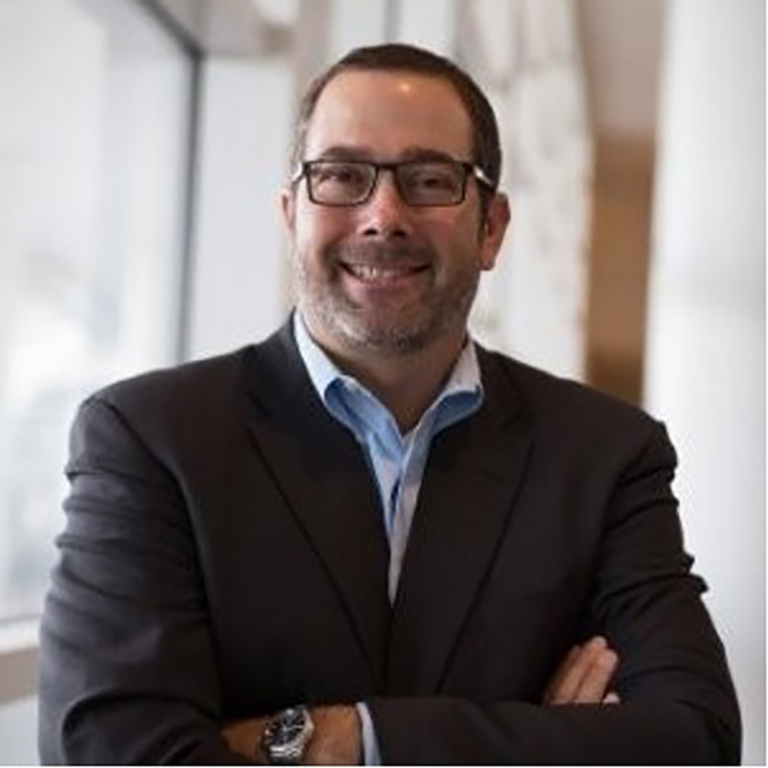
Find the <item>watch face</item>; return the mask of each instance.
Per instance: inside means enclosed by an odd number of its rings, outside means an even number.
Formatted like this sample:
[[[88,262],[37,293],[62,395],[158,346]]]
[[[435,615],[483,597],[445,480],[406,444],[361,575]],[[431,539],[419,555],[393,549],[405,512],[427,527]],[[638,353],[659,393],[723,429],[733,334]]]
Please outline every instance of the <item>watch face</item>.
[[[298,764],[303,756],[305,748],[313,733],[314,727],[309,711],[306,707],[301,706],[287,709],[275,715],[266,726],[261,739],[261,746],[269,762],[276,764]]]
[[[279,717],[274,719],[270,724],[270,729],[271,741],[273,745],[284,744],[297,738],[304,731],[306,718],[304,712],[298,708],[291,708],[283,712]]]

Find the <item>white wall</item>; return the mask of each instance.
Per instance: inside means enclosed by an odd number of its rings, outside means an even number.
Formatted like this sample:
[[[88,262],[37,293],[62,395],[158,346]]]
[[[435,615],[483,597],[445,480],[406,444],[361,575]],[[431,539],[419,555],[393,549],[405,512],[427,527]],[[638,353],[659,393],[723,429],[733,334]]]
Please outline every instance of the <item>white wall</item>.
[[[761,0],[670,0],[662,91],[650,302],[646,389],[648,408],[667,422],[681,458],[677,485],[687,545],[697,558],[697,569],[710,584],[708,603],[725,641],[741,702],[745,728],[745,763],[765,763],[765,88],[765,6]]]
[[[37,697],[25,697],[6,704],[0,705],[0,764],[17,766],[26,765],[38,765],[37,750]]]
[[[192,254],[192,278],[187,356],[192,358],[221,353],[264,338],[284,320],[289,306],[286,257],[277,195],[288,176],[287,144],[292,106],[293,82],[287,59],[253,60],[209,56],[204,63],[201,92],[200,133],[196,171],[198,175]]]

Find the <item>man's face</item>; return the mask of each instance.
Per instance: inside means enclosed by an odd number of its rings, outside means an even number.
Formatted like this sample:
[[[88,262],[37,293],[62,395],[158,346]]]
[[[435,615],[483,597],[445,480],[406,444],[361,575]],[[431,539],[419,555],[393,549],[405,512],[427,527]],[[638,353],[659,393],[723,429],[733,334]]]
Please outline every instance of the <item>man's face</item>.
[[[397,355],[418,351],[451,334],[453,342],[464,337],[467,316],[476,292],[480,271],[492,268],[508,218],[506,202],[499,197],[491,205],[487,226],[481,226],[478,181],[469,177],[464,202],[451,207],[410,207],[400,197],[391,172],[381,171],[372,196],[363,204],[347,207],[323,207],[308,198],[307,179],[283,194],[283,207],[291,240],[301,311],[315,339],[327,349],[340,355],[373,352],[380,355]],[[307,131],[304,160],[333,159],[394,162],[442,157],[462,161],[472,160],[471,120],[449,81],[406,72],[348,71],[336,76],[322,91]]]

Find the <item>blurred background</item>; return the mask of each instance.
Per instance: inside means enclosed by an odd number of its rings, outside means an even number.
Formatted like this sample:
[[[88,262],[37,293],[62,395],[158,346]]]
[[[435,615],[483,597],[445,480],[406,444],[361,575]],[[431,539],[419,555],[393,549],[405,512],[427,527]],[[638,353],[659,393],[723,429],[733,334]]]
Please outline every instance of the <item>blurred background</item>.
[[[711,588],[706,599],[725,642],[743,709],[746,764],[765,763],[765,3],[761,0],[178,0],[0,0],[0,763],[33,764],[36,758],[34,679],[36,625],[62,515],[67,431],[77,404],[86,394],[120,376],[228,350],[264,337],[285,319],[291,305],[290,274],[276,196],[286,178],[291,121],[299,95],[313,73],[354,46],[392,40],[423,44],[462,63],[490,94],[501,123],[505,155],[503,184],[513,200],[513,226],[498,269],[485,278],[471,325],[480,340],[561,375],[576,378],[644,407],[667,424],[682,462],[676,482],[688,550]]]

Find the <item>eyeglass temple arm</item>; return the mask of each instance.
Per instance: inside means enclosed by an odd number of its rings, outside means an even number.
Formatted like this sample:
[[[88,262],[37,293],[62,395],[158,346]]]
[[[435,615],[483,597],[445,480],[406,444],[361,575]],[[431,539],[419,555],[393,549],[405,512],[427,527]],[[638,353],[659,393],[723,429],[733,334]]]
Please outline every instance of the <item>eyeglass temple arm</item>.
[[[472,172],[475,178],[493,190],[496,186],[480,166],[473,164],[472,167]]]

